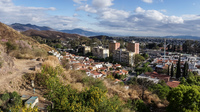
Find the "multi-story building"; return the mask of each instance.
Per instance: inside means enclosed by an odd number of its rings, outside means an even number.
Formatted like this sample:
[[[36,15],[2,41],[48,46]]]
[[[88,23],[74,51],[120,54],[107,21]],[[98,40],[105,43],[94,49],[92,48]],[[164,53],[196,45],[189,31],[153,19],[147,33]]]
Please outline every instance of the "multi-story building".
[[[84,43],[83,45],[79,46],[78,51],[79,53],[83,53],[84,55],[88,53],[89,52],[91,52],[91,47],[90,46],[86,46]]]
[[[113,54],[113,60],[114,60],[118,62],[127,64],[133,66],[134,64],[134,54],[136,53],[129,51],[128,51],[125,49],[117,49],[119,50],[115,50]]]
[[[95,56],[99,58],[103,58],[106,59],[104,58],[109,57],[109,49],[103,48],[100,46],[98,47],[94,47],[92,50],[93,56]]]
[[[109,43],[109,52],[112,53],[119,48],[120,48],[120,43],[118,43],[114,40],[113,42]]]
[[[135,53],[135,54],[139,54],[139,43],[135,43],[135,41],[131,41],[133,42],[129,42],[127,48],[127,50]]]

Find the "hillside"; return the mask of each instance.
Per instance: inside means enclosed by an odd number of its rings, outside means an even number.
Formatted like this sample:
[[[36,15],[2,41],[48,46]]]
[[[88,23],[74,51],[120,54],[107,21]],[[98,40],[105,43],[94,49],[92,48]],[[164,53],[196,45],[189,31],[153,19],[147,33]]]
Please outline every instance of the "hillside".
[[[31,29],[36,30],[54,30],[52,28],[44,26],[40,26],[29,24],[25,24],[16,23],[12,24],[9,26],[18,31],[26,31]]]
[[[66,40],[77,39],[83,37],[77,34],[72,34],[64,33],[56,31],[43,31],[33,30],[29,30],[22,33],[27,36],[40,36],[42,38],[49,39],[53,39]]]

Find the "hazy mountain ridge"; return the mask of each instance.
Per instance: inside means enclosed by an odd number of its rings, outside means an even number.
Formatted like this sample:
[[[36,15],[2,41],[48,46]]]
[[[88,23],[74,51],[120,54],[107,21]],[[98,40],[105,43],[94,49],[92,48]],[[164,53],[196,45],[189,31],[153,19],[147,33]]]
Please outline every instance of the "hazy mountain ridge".
[[[96,36],[101,35],[114,36],[118,36],[114,34],[105,33],[101,32],[96,32],[88,31],[81,29],[76,28],[78,29],[66,30],[58,30],[65,33],[77,34],[85,36]]]
[[[21,33],[27,36],[38,36],[42,38],[49,39],[58,39],[62,40],[77,39],[83,37],[77,34],[71,34],[55,31],[48,31],[44,30],[46,31],[31,30],[28,30]]]
[[[88,36],[93,37],[105,35],[106,36],[111,36],[122,37],[124,36],[115,35],[117,34],[112,34],[101,32],[96,32],[88,31],[78,28],[70,30],[59,30],[53,29],[49,27],[45,26],[40,26],[29,24],[25,24],[16,23],[12,24],[9,26],[18,31],[25,31],[33,29],[34,30],[43,31],[45,30],[54,31],[66,33],[72,34],[76,34],[84,36]],[[177,36],[158,36],[158,38],[168,38],[183,39],[188,39],[199,40],[200,38],[200,36],[195,36],[183,35],[179,35]],[[146,37],[144,36],[139,36],[142,37]]]
[[[26,31],[31,29],[36,30],[49,30],[53,31],[54,29],[51,28],[46,26],[40,26],[29,24],[25,24],[16,23],[12,24],[9,26],[18,31]]]
[[[14,23],[9,26],[18,31],[25,31],[33,29],[33,30],[37,30],[41,31],[45,30],[56,31],[62,32],[64,33],[77,34],[84,36],[92,36],[103,35],[112,36],[116,36],[118,35],[112,34],[101,32],[96,32],[88,31],[78,28],[70,30],[59,30],[55,29],[45,26],[40,26],[29,24],[22,24],[18,23]]]

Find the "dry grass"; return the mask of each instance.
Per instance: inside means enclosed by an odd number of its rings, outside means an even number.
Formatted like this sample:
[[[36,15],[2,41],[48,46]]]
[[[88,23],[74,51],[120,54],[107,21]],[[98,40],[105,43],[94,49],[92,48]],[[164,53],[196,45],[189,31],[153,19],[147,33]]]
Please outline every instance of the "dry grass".
[[[73,82],[82,82],[82,80],[85,76],[86,77],[88,76],[84,75],[84,73],[80,71],[72,70],[70,72],[71,77]]]
[[[47,67],[52,66],[50,67],[55,67],[61,64],[60,63],[60,62],[58,58],[54,56],[49,56],[48,55],[47,60],[46,60],[41,64]]]
[[[70,83],[71,87],[79,91],[80,92],[85,89],[84,88],[84,87],[82,83],[71,83],[71,85]]]

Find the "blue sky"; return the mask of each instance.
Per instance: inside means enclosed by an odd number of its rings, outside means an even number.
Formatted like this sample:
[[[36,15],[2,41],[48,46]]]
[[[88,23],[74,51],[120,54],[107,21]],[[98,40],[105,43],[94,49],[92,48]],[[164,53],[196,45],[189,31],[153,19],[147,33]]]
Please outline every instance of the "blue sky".
[[[155,36],[178,35],[187,35],[200,36],[200,0],[0,0],[0,21],[6,24],[19,23],[25,24],[29,23],[41,26],[48,26],[55,29],[69,29],[80,28],[91,31],[100,32],[104,32],[121,35],[144,36]]]

